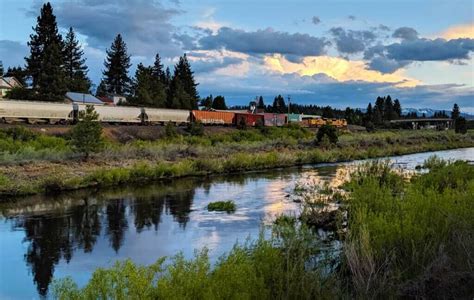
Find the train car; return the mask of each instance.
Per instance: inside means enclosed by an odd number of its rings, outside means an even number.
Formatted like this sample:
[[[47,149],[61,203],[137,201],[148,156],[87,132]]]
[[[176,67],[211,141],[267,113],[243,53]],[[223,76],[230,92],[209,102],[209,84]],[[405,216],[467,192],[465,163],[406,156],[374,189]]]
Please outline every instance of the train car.
[[[52,102],[30,101],[4,100],[0,100],[0,120],[7,123],[18,122],[26,122],[32,124],[38,123],[61,124],[65,124],[73,121],[74,116],[73,111],[73,104],[58,103]]]
[[[192,121],[198,121],[206,125],[233,125],[234,123],[235,113],[231,112],[213,111],[209,111],[193,110],[191,111]]]
[[[326,124],[329,125],[339,128],[347,127],[347,121],[344,119],[337,119],[334,118],[330,119],[324,119],[326,120]]]
[[[264,125],[267,126],[284,126],[286,123],[286,116],[285,114],[269,113],[263,113],[264,121]]]
[[[144,108],[144,122],[154,124],[158,123],[159,124],[164,124],[170,122],[178,125],[181,124],[185,124],[189,123],[191,118],[189,110],[170,109],[152,108]]]
[[[301,114],[291,113],[287,115],[288,121],[290,123],[297,123],[302,122],[302,117],[303,115]]]
[[[99,114],[98,120],[103,123],[122,124],[139,124],[143,122],[143,109],[139,107],[113,106],[99,106],[94,106],[95,111]],[[79,111],[85,110],[86,105],[79,104]]]
[[[254,127],[260,124],[260,125],[264,126],[264,116],[260,114],[240,113],[235,113],[235,117],[234,121],[236,126],[240,126],[243,124],[250,127]]]
[[[318,128],[326,124],[326,121],[321,118],[316,118],[318,119],[303,119],[303,126],[313,128]]]

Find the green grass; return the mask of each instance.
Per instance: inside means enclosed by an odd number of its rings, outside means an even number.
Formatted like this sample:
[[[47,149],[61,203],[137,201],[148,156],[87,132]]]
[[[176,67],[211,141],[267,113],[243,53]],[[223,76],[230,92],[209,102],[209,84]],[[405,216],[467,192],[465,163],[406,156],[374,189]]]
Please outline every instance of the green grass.
[[[234,201],[230,200],[228,201],[218,201],[209,203],[207,206],[208,211],[221,211],[229,213],[231,213],[235,212],[236,208],[236,205]]]

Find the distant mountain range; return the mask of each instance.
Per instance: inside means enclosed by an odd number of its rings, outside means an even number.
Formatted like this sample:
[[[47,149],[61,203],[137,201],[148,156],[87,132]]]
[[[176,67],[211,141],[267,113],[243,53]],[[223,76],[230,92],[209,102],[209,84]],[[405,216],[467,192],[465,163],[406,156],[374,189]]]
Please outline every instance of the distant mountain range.
[[[419,117],[423,116],[424,113],[426,117],[432,117],[436,112],[440,112],[444,111],[448,116],[451,116],[451,111],[449,110],[439,110],[427,108],[419,108],[421,109],[413,108],[403,108],[402,110],[402,114],[405,115],[409,113],[416,113]],[[469,120],[474,120],[474,115],[466,113],[461,112],[461,116]]]

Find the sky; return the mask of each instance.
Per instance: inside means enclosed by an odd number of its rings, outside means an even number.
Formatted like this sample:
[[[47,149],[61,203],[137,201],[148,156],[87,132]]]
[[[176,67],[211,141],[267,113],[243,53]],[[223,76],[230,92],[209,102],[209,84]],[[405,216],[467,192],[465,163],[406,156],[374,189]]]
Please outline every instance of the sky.
[[[152,64],[156,52],[162,56],[164,64],[172,69],[180,55],[186,53],[194,71],[201,98],[210,95],[224,95],[228,104],[246,104],[260,94],[269,105],[276,95],[290,96],[292,103],[326,105],[340,108],[351,107],[365,107],[378,96],[390,95],[400,100],[403,107],[420,108],[451,109],[454,103],[458,103],[462,111],[474,113],[474,0],[385,0],[320,0],[316,1],[222,0],[149,0],[58,0],[51,1],[61,33],[72,25],[78,35],[86,57],[90,77],[97,86],[102,75],[105,52],[119,32],[124,37],[133,65],[129,71],[132,77],[137,63]],[[24,58],[29,52],[27,43],[43,2],[31,0],[0,0],[0,59],[5,67],[25,64]]]

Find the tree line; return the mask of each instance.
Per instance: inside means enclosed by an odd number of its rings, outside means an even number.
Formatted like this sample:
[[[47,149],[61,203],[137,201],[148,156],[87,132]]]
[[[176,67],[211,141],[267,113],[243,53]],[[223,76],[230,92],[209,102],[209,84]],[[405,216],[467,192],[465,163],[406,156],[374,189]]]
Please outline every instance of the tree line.
[[[15,77],[25,87],[12,89],[7,96],[13,99],[52,101],[63,101],[65,93],[69,91],[85,93],[91,93],[92,83],[87,75],[88,70],[82,49],[72,26],[64,38],[59,32],[52,6],[49,2],[43,5],[28,43],[30,53],[25,59],[25,67],[10,67],[4,72],[3,66],[0,62],[0,75]],[[134,78],[130,78],[128,74],[131,63],[126,44],[119,33],[112,43],[110,49],[107,49],[102,79],[96,91],[96,96],[117,95],[126,96],[130,105],[141,105],[153,107],[161,107],[191,109],[197,108],[199,98],[193,73],[189,62],[185,54],[179,58],[172,76],[169,68],[164,69],[159,54],[156,55],[154,65],[146,66],[140,63],[137,67]]]

